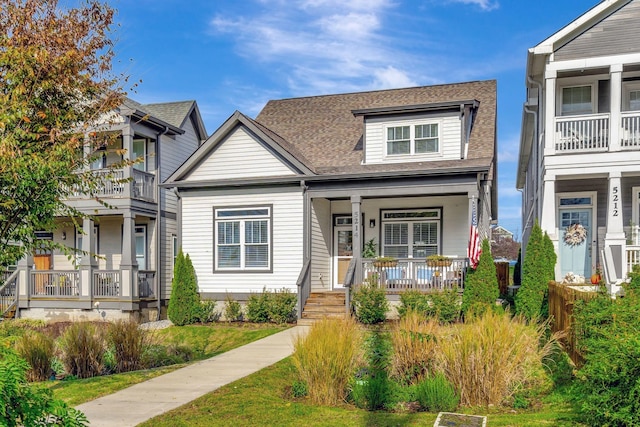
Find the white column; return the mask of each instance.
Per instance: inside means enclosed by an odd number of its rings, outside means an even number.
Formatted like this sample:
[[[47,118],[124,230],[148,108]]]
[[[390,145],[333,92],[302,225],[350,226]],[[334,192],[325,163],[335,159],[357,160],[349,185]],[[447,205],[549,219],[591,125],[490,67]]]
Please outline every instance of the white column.
[[[544,155],[555,155],[555,135],[556,97],[556,83],[557,71],[547,71],[545,75],[545,106],[544,110],[545,114],[544,121],[544,132],[545,138]]]
[[[138,268],[135,256],[135,215],[129,212],[123,213],[123,233],[122,256],[120,267],[121,275],[122,297],[131,298],[138,295],[137,280],[137,272]]]
[[[609,184],[607,210],[607,221],[605,239],[605,248],[609,248],[611,253],[617,279],[624,279],[627,275],[626,250],[626,237],[624,232],[622,215],[622,201],[621,172],[617,171],[609,172]],[[615,293],[618,289],[611,289]],[[610,269],[613,266],[606,266]]]
[[[122,148],[124,149],[123,158],[124,161],[128,161],[132,160],[133,150],[133,146],[134,132],[129,121],[124,127],[122,133]],[[132,176],[132,166],[125,166],[123,169],[123,178],[129,180],[124,183],[124,191],[125,197],[132,197],[132,191],[133,183],[130,179]],[[158,181],[161,177],[157,177]]]
[[[621,112],[622,94],[622,64],[613,64],[610,69],[610,80],[611,84],[610,89],[610,121],[609,126],[610,132],[609,151],[620,151]]]
[[[34,260],[32,254],[30,253],[18,261],[17,267],[19,272],[18,275],[18,287],[17,291],[18,299],[18,306],[21,308],[25,308],[29,307],[30,287],[31,272],[34,265]]]
[[[543,231],[547,232],[552,241],[557,241],[557,215],[556,198],[555,185],[556,177],[552,174],[545,174],[543,187],[542,202],[540,205],[540,225]]]
[[[97,261],[94,255],[95,241],[94,243],[95,237],[93,233],[94,225],[94,221],[89,218],[83,218],[82,231],[82,245],[81,249],[83,253],[81,258],[80,267],[80,299],[91,299],[92,293],[93,271],[97,266]]]

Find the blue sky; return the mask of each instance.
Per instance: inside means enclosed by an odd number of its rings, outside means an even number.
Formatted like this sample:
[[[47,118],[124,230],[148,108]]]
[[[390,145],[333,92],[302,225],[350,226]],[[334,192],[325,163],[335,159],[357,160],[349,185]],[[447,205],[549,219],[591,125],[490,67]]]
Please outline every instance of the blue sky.
[[[129,96],[140,102],[147,103],[196,99],[210,134],[237,109],[254,118],[267,100],[292,97],[491,79],[498,80],[499,224],[520,236],[520,194],[515,188],[515,181],[527,50],[552,34],[596,4],[597,0],[357,0],[111,0],[110,4],[117,10],[115,71],[129,74],[131,81],[141,81]]]

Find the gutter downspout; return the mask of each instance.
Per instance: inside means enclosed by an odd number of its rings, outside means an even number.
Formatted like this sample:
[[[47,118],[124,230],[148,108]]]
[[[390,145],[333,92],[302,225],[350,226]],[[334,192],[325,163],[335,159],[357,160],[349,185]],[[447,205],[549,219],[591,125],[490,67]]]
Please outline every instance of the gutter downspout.
[[[156,169],[156,178],[155,193],[157,206],[156,229],[156,261],[157,259],[156,267],[157,285],[156,289],[157,293],[157,319],[159,322],[161,315],[161,294],[162,263],[163,259],[161,251],[162,247],[161,243],[162,239],[161,233],[162,229],[161,225],[162,219],[162,206],[160,182],[162,177],[161,172],[161,137],[167,134],[169,129],[166,125],[163,131],[157,134],[156,143],[156,160],[157,164]]]
[[[527,83],[537,87],[538,95],[538,109],[539,111],[531,109],[525,104],[524,111],[525,113],[534,115],[534,136],[533,140],[536,157],[535,165],[536,169],[535,174],[535,185],[534,202],[538,201],[537,204],[539,207],[539,191],[541,178],[539,172],[538,172],[541,165],[540,161],[544,154],[544,149],[541,154],[539,149],[544,133],[540,131],[540,126],[539,119],[544,116],[545,101],[542,99],[543,93],[542,83],[535,80],[527,73]],[[528,222],[534,212],[534,205],[528,212],[527,219],[523,221],[522,232],[521,257],[524,259],[526,248],[524,237]]]

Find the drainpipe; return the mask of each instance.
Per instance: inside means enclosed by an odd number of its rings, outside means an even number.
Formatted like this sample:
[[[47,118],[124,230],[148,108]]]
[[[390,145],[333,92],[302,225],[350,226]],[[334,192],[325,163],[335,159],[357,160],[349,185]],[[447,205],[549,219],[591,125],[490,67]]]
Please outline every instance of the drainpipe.
[[[156,178],[155,193],[157,206],[156,229],[156,274],[157,310],[157,319],[159,322],[161,315],[161,295],[162,253],[161,254],[162,247],[161,242],[162,238],[161,233],[162,212],[161,195],[161,189],[159,185],[162,177],[161,174],[161,137],[167,134],[169,129],[166,125],[163,131],[157,134],[156,143],[156,160],[157,164],[156,171]]]

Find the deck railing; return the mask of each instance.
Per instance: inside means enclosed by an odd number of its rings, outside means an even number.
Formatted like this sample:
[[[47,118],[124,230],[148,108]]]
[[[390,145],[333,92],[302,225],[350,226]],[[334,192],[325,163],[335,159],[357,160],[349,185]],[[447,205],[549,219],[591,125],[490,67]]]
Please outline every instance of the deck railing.
[[[390,293],[400,292],[405,290],[436,291],[451,289],[462,291],[467,268],[469,264],[467,258],[452,258],[450,263],[439,265],[427,264],[425,259],[408,259],[398,259],[397,264],[378,265],[373,259],[362,259],[362,268],[364,280],[375,283]]]
[[[637,111],[631,112],[622,113],[621,146],[624,149],[636,149],[640,148],[640,112]]]
[[[61,298],[76,297],[79,295],[79,272],[74,270],[70,271],[56,271],[48,270],[46,271],[31,271],[30,290],[31,297],[32,296],[63,297]]]
[[[138,292],[139,298],[144,299],[153,299],[157,297],[157,287],[156,272],[148,270],[139,270],[138,273]]]
[[[593,114],[595,115],[581,116],[556,117],[555,124],[555,150],[558,152],[590,152],[607,151],[609,146],[609,123],[610,119],[608,114]]]
[[[139,199],[154,201],[155,197],[154,185],[155,179],[155,175],[135,169],[133,169],[133,197]]]
[[[94,271],[93,276],[93,296],[98,298],[103,297],[119,297],[121,290],[120,271],[116,270],[103,270],[99,271]]]
[[[310,273],[311,269],[310,268],[311,264],[310,259],[307,258],[304,263],[296,282],[298,289],[298,314],[299,319],[302,314],[305,305],[310,295],[311,288]]]
[[[626,252],[627,272],[631,272],[634,265],[640,265],[640,245],[626,245]]]
[[[11,311],[13,307],[15,307],[17,300],[17,293],[18,271],[2,271],[0,275],[0,318],[3,317],[6,313]]]

